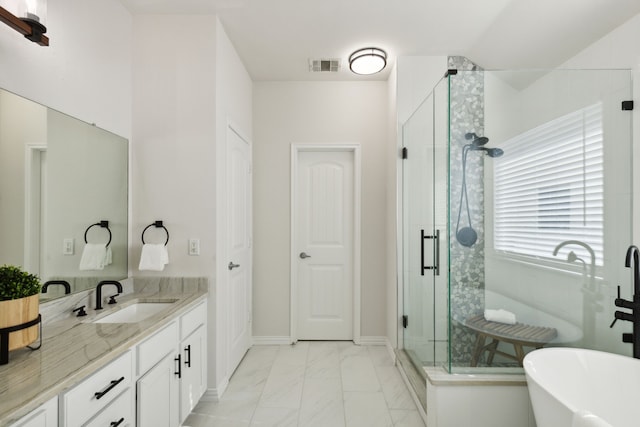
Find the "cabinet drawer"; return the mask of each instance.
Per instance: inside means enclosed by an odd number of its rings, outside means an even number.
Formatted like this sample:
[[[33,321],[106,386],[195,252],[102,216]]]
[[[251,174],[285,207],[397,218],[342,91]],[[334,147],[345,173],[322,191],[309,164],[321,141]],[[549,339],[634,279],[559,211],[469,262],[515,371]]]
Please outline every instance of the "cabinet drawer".
[[[58,427],[58,397],[56,396],[10,426],[13,427]]]
[[[180,341],[187,337],[201,325],[206,323],[207,317],[207,305],[206,301],[204,301],[195,307],[187,313],[181,316],[180,321]]]
[[[176,352],[177,339],[178,329],[177,322],[174,321],[158,332],[137,346],[137,374],[142,375],[151,368],[165,356],[171,352]]]
[[[77,426],[81,425],[104,408],[124,390],[131,386],[132,368],[132,359],[131,352],[129,351],[124,354],[80,383],[62,396],[62,402],[64,425],[71,426]]]
[[[104,427],[108,426],[127,427],[133,427],[134,425],[133,410],[133,401],[132,388],[128,388],[122,393],[118,397],[93,419],[87,423],[84,427]]]

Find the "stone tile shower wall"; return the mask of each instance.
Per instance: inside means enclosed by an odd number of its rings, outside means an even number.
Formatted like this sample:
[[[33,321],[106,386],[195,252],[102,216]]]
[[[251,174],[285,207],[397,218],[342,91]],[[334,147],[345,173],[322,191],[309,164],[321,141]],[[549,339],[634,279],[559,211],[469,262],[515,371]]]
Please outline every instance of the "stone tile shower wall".
[[[471,132],[484,137],[484,72],[466,58],[455,56],[448,58],[448,69],[456,69],[459,73],[450,77],[450,103],[449,107],[450,121],[450,234],[450,290],[452,323],[450,340],[451,346],[451,366],[469,366],[476,335],[458,324],[467,317],[484,309],[484,289],[485,285],[484,256],[485,233],[484,224],[484,152],[470,152],[467,157],[466,172],[466,184],[472,225],[478,236],[476,243],[470,247],[462,246],[456,239],[456,226],[459,211],[461,207],[460,228],[469,226],[464,202],[460,205],[462,186],[462,147],[471,141],[465,139],[465,134]]]

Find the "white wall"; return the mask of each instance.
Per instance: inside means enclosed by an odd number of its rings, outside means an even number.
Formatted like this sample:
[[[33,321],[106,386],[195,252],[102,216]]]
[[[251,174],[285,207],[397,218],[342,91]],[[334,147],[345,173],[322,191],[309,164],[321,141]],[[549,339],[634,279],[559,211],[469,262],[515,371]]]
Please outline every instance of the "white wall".
[[[132,211],[132,246],[130,250],[130,265],[134,275],[183,276],[199,276],[214,277],[215,247],[215,141],[216,30],[217,20],[215,16],[181,16],[156,15],[134,17],[134,56],[133,137],[131,165]],[[168,245],[170,262],[162,272],[138,272],[142,230],[155,220],[163,220],[171,236]],[[150,243],[165,242],[164,230],[152,228],[145,233],[145,242]],[[200,238],[200,256],[189,256],[187,250],[188,238]]]
[[[633,185],[633,223],[640,218],[640,173],[636,172],[640,169],[640,118],[640,83],[640,46],[637,42],[640,38],[640,13],[619,27],[585,49],[566,62],[562,67],[569,68],[620,68],[633,70],[635,108],[633,112],[633,128],[637,131],[633,133]],[[637,245],[640,241],[640,227],[634,226],[632,230],[633,236],[633,242]]]
[[[640,37],[640,14],[632,17],[626,22],[577,54],[565,62],[561,68],[574,68],[578,69],[582,68],[589,69],[614,68],[632,69],[640,66],[640,47],[637,42]]]
[[[218,350],[223,348],[216,343],[215,254],[216,237],[215,162],[215,136],[216,32],[217,20],[215,16],[182,16],[155,15],[151,16],[135,16],[134,49],[133,141],[131,155],[132,244],[129,249],[130,268],[133,276],[172,276],[205,277],[209,278],[208,355],[208,388],[216,388],[220,375],[216,366]],[[139,271],[142,229],[156,220],[162,220],[171,235],[168,245],[169,263],[162,272]],[[166,237],[163,230],[152,227],[145,234],[145,243],[163,243]],[[189,256],[187,250],[188,238],[200,238],[200,256]]]
[[[147,15],[135,17],[134,52],[134,124],[132,156],[133,241],[130,258],[134,276],[204,276],[210,280],[209,311],[209,388],[221,393],[231,372],[226,360],[226,340],[227,314],[225,269],[215,265],[225,263],[223,244],[226,232],[224,194],[218,190],[224,187],[225,132],[227,120],[234,122],[250,137],[252,128],[251,117],[252,83],[216,16]],[[142,229],[155,220],[162,220],[170,233],[169,251],[170,262],[162,272],[138,271]],[[145,242],[164,242],[164,231],[151,228],[145,235]],[[187,243],[190,238],[200,238],[200,256],[188,256]]]
[[[249,75],[236,52],[222,25],[217,20],[216,33],[216,46],[215,99],[216,111],[215,115],[216,125],[216,179],[215,183],[216,193],[216,278],[215,295],[210,294],[210,299],[215,298],[215,314],[210,311],[209,334],[209,348],[212,349],[214,344],[212,333],[215,327],[216,358],[215,365],[215,379],[212,375],[213,365],[210,355],[209,388],[215,386],[220,393],[224,388],[235,367],[228,364],[225,348],[230,343],[226,331],[230,329],[231,319],[227,274],[230,272],[226,266],[229,261],[227,243],[229,239],[229,220],[227,216],[226,189],[227,127],[231,124],[244,139],[251,143],[253,132],[253,111],[252,106],[253,84]],[[207,187],[213,188],[212,184],[204,182]]]
[[[78,0],[56,0],[48,4],[47,34],[50,39],[50,47],[43,47],[29,41],[6,25],[0,26],[0,87],[128,138],[131,134],[131,48],[132,20],[128,11],[116,0],[97,0],[89,2]]]
[[[397,58],[397,120],[400,126],[409,119],[410,116],[433,90],[438,82],[443,78],[447,68],[448,56],[407,56]]]
[[[253,328],[254,336],[289,337],[290,247],[290,147],[292,143],[360,143],[362,150],[362,268],[361,333],[363,337],[384,337],[387,328],[385,304],[387,289],[385,282],[387,257],[386,236],[386,183],[387,91],[386,82],[261,82],[254,85],[254,282],[254,311]]]

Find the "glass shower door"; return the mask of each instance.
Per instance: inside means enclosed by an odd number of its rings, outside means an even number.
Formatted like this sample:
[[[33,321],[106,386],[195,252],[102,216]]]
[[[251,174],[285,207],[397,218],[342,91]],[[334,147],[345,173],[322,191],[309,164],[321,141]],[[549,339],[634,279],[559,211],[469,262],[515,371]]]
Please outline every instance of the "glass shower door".
[[[448,82],[444,79],[423,102],[403,126],[403,144],[406,157],[403,162],[403,346],[407,354],[417,368],[435,365],[446,361],[447,351],[447,266],[448,255],[446,239],[447,235],[447,127],[447,110]]]

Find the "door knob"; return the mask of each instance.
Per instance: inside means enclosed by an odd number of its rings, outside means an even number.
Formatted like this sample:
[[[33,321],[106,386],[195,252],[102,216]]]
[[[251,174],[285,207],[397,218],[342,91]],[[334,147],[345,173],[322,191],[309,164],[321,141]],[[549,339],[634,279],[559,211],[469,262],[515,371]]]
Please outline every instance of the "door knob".
[[[301,252],[299,255],[300,258],[303,259],[309,258],[312,257],[304,252]]]
[[[238,267],[241,265],[237,264],[232,263],[234,262],[229,262],[228,267],[229,270],[233,270],[233,269]]]

